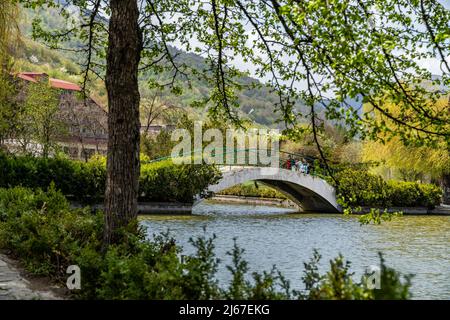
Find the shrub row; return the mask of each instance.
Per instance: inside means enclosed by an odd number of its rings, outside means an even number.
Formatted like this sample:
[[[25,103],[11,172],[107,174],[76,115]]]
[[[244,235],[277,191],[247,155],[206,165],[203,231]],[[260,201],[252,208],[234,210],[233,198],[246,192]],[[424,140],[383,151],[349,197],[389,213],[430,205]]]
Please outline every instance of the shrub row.
[[[58,190],[72,199],[86,203],[92,203],[100,201],[104,195],[106,176],[106,160],[101,157],[95,157],[86,162],[57,158],[39,158],[28,156],[10,157],[0,153],[0,187],[6,188],[18,186],[47,189],[53,181]],[[156,163],[142,164],[140,182],[140,201],[165,201],[192,202],[195,196],[204,194],[206,188],[211,184],[217,182],[220,177],[219,171],[210,165],[176,165],[169,160]]]
[[[104,159],[98,158],[93,158],[89,162],[73,161],[61,158],[40,158],[29,156],[25,156],[11,157],[4,154],[0,153],[0,187],[7,188],[17,186],[21,186],[35,189],[40,188],[47,189],[50,185],[53,182],[60,191],[65,195],[70,196],[77,201],[90,202],[97,201],[102,198],[105,190],[106,172]]]
[[[337,173],[335,177],[339,182],[338,189],[338,195],[347,205],[354,206],[395,207],[407,207],[424,206],[430,208],[440,204],[442,195],[442,191],[438,186],[431,184],[425,184],[413,182],[391,181],[386,181],[380,176],[372,174],[363,169],[346,169]]]
[[[330,262],[330,271],[324,274],[318,272],[319,255],[315,253],[313,259],[305,265],[304,283],[307,290],[300,292],[289,289],[289,283],[275,268],[268,272],[249,274],[248,264],[242,257],[243,251],[235,244],[228,254],[232,257],[232,263],[227,268],[233,275],[228,285],[220,286],[216,279],[219,262],[214,253],[214,238],[209,239],[202,237],[190,240],[196,249],[194,254],[180,258],[182,252],[173,239],[165,235],[158,236],[151,241],[145,239],[143,230],[137,233],[124,232],[123,243],[116,245],[102,247],[103,214],[99,211],[92,213],[89,209],[70,210],[69,205],[62,194],[53,187],[46,192],[17,187],[10,189],[0,189],[0,249],[9,251],[13,256],[21,261],[29,273],[51,277],[54,281],[64,285],[67,277],[66,268],[70,265],[79,265],[81,272],[81,289],[70,292],[73,298],[92,299],[273,299],[398,299],[409,298],[410,279],[406,276],[403,282],[399,273],[385,266],[381,258],[381,290],[371,290],[361,284],[354,282],[348,263],[340,256]]]

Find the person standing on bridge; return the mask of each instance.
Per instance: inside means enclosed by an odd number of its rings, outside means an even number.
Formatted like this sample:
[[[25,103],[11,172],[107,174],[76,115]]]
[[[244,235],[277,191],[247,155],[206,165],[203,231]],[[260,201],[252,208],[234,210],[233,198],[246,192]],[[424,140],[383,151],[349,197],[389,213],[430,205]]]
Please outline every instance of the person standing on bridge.
[[[288,171],[291,167],[291,159],[292,157],[293,156],[289,155],[287,160],[286,161],[286,169],[288,169]]]
[[[302,171],[303,173],[308,174],[309,172],[309,165],[307,161],[304,160],[306,159],[303,159],[302,164]]]
[[[301,169],[302,164],[297,158],[295,161],[295,169],[296,171],[300,171]]]

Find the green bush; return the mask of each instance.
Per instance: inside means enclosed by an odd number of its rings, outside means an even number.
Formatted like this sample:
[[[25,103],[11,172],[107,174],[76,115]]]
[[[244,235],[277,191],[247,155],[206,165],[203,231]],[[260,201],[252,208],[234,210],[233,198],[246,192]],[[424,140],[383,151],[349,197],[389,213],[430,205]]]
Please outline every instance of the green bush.
[[[350,271],[351,262],[344,260],[342,254],[330,261],[330,271],[323,275],[320,274],[318,264],[321,259],[320,254],[315,250],[312,258],[309,263],[305,263],[305,271],[302,279],[305,284],[306,290],[299,295],[304,299],[313,300],[331,299],[336,300],[365,300],[369,299],[384,300],[403,300],[411,298],[410,288],[413,275],[410,274],[403,276],[393,269],[386,266],[385,261],[381,253],[379,253],[380,263],[380,287],[376,290],[367,289],[367,279],[363,276],[360,283],[355,282]]]
[[[61,193],[56,191],[53,184],[46,193],[39,189],[35,191],[31,191],[31,189],[21,187],[17,187],[10,189],[0,189],[0,220],[5,220],[9,218],[18,217],[29,211],[36,210],[36,208],[45,208],[49,213],[54,214],[69,209],[69,205],[65,197]]]
[[[408,182],[394,181],[392,180],[387,183],[390,189],[390,201],[393,206],[424,206],[432,208],[436,205],[439,205],[441,200],[442,194],[442,190],[438,186],[431,184],[421,184],[414,182]]]
[[[0,247],[11,250],[13,254],[22,260],[27,270],[35,274],[57,277],[64,277],[66,268],[80,253],[83,248],[93,246],[99,246],[103,228],[103,219],[101,213],[93,214],[88,209],[78,210],[70,210],[68,202],[61,193],[52,188],[45,192],[40,190],[34,191],[20,187],[9,189],[0,189]]]
[[[363,206],[384,207],[401,206],[405,207],[424,206],[431,208],[440,204],[442,194],[442,190],[437,186],[430,184],[422,184],[414,182],[390,181],[384,181],[382,177],[370,173],[366,170],[362,169],[346,169],[336,173],[335,178],[339,181],[338,190],[338,198],[345,204],[351,206]]]
[[[229,195],[248,197],[256,197],[269,198],[286,199],[286,196],[280,192],[264,185],[258,184],[257,188],[253,182],[247,184],[240,184],[224,190],[218,194]]]
[[[220,173],[213,165],[180,164],[182,165],[173,164],[171,160],[167,160],[158,162],[141,165],[140,190],[140,195],[142,200],[149,201],[159,201],[164,202],[171,201],[186,202],[188,203],[193,201],[194,196],[198,195],[205,196],[205,191],[209,185],[217,183],[220,178]]]
[[[40,158],[29,156],[8,157],[4,154],[0,153],[0,187],[6,188],[10,187],[19,186],[36,189],[39,188],[47,189],[53,181],[58,190],[72,199],[88,203],[96,201],[103,197],[105,186],[105,182],[106,172],[104,163],[98,158],[94,158],[86,163],[79,161],[74,161],[62,158]]]
[[[103,213],[86,210],[70,210],[68,203],[61,193],[52,188],[45,192],[16,187],[11,189],[0,189],[0,249],[8,251],[22,262],[30,273],[38,275],[45,275],[64,286],[67,275],[64,270],[70,265],[79,265],[82,277],[81,290],[71,292],[73,298],[90,299],[283,299],[404,299],[409,298],[410,277],[405,277],[406,281],[395,271],[386,267],[381,257],[382,274],[381,290],[370,290],[364,284],[364,277],[359,284],[354,282],[349,271],[349,264],[340,257],[330,262],[331,269],[322,276],[318,271],[317,263],[320,258],[317,253],[310,263],[305,264],[305,274],[303,279],[307,289],[303,292],[291,290],[289,283],[275,267],[269,272],[248,274],[248,264],[243,258],[244,251],[236,245],[226,254],[231,255],[232,263],[226,268],[232,273],[232,278],[228,286],[220,286],[215,277],[219,264],[214,252],[214,238],[201,237],[190,240],[195,249],[195,253],[181,258],[182,251],[167,234],[158,236],[151,241],[145,239],[144,230],[140,229],[137,233],[128,233],[124,231],[123,243],[103,248],[102,243]]]
[[[401,206],[405,204],[409,206],[415,206],[422,205],[423,198],[418,184],[413,182],[389,181],[388,180],[387,185],[389,188],[389,200],[391,205],[396,206]]]
[[[9,157],[4,154],[0,153],[0,187],[7,188],[17,186],[21,186],[34,189],[38,188],[47,189],[52,182],[67,197],[74,200],[89,204],[101,201],[104,195],[106,178],[106,160],[101,157],[95,157],[86,162],[76,161],[60,158],[50,158],[46,159],[27,156]],[[212,165],[175,165],[169,160],[154,163],[142,164],[140,182],[140,201],[166,201],[193,202],[195,195],[203,195],[208,186],[218,181],[221,173]]]

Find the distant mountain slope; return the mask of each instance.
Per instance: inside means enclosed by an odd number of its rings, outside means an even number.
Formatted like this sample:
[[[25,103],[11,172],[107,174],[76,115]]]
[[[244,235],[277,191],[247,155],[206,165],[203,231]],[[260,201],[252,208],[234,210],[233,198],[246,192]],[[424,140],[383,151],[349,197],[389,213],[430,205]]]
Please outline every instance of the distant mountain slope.
[[[79,72],[79,68],[75,62],[77,59],[73,52],[50,50],[35,42],[30,40],[32,27],[31,23],[34,17],[39,16],[42,20],[43,24],[50,29],[56,29],[64,23],[59,14],[48,10],[40,10],[36,12],[32,10],[24,10],[21,28],[25,38],[24,47],[19,54],[21,61],[21,71],[36,71],[23,69],[30,68],[34,67],[40,71],[44,71],[59,78],[73,81],[78,78],[75,75]],[[275,122],[279,115],[275,111],[275,105],[278,100],[276,93],[266,86],[261,87],[245,89],[238,93],[240,108],[240,114],[260,124],[272,127],[276,126]],[[192,78],[192,87],[190,90],[186,85],[181,95],[176,95],[169,93],[164,93],[163,100],[182,107],[188,107],[194,101],[206,96],[210,91],[210,85],[204,81]],[[183,52],[175,48],[171,48],[171,50],[178,52],[177,60],[181,61],[189,66],[198,70],[204,70],[207,66],[204,58],[196,54]],[[150,97],[152,94],[146,85],[146,81],[154,76],[150,73],[140,75],[142,97]],[[244,84],[259,83],[258,80],[243,75],[239,82]],[[106,99],[104,88],[100,85],[95,88],[98,97]],[[170,79],[170,73],[163,73],[157,77],[162,80]],[[74,40],[69,45],[76,47],[78,41]],[[299,101],[298,108],[304,108]],[[67,73],[64,77],[63,73]]]

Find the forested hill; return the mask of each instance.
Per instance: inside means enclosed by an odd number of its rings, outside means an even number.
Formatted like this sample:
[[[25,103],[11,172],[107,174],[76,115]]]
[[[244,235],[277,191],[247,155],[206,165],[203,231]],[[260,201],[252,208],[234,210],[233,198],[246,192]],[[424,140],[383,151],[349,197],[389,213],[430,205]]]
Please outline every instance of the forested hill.
[[[42,19],[43,25],[51,29],[56,29],[63,25],[63,19],[51,10],[30,11],[24,9],[22,17],[21,28],[24,39],[23,44],[17,54],[18,61],[17,67],[24,71],[45,71],[53,76],[73,81],[79,81],[77,74],[80,70],[76,63],[77,58],[72,52],[51,50],[31,40],[31,25],[33,18],[37,15]],[[277,126],[276,119],[280,116],[274,110],[278,97],[269,87],[263,86],[258,88],[247,88],[238,93],[241,115],[247,117],[260,124],[272,127]],[[188,108],[192,102],[208,95],[211,89],[208,83],[193,77],[191,80],[192,88],[185,86],[182,95],[176,95],[166,91],[162,97],[163,101],[175,105]],[[184,63],[190,68],[201,70],[208,69],[204,59],[197,54],[182,52],[175,48],[170,48],[178,53],[176,60]],[[150,98],[155,94],[148,88],[147,80],[153,77],[151,73],[143,73],[141,77],[141,94],[143,98]],[[106,95],[104,87],[99,82],[91,84],[97,98],[106,102]],[[250,84],[259,81],[244,75],[238,81],[243,84]],[[169,79],[172,75],[168,72],[159,75],[159,79]],[[298,103],[298,110],[303,108],[302,104]],[[69,45],[77,46],[77,40]],[[195,111],[201,114],[201,110]]]

